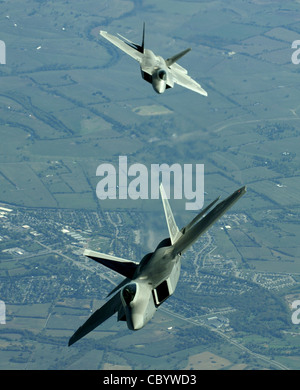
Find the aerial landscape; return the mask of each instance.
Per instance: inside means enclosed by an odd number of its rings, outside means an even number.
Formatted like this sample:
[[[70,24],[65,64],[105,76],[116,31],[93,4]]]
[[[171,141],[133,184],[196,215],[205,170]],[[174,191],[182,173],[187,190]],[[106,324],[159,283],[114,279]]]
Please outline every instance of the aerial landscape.
[[[300,162],[299,157],[300,125],[299,85],[300,63],[295,60],[300,31],[299,1],[240,0],[236,1],[151,0],[71,1],[1,1],[0,56],[0,370],[296,370],[300,368],[300,314],[296,316],[300,301]],[[154,165],[204,166],[204,204],[208,206],[218,195],[222,201],[240,187],[247,186],[247,193],[182,256],[180,278],[175,292],[158,310],[146,327],[134,332],[113,316],[69,348],[68,342],[73,333],[104,303],[109,292],[122,282],[122,276],[83,255],[87,249],[138,262],[169,235],[160,197],[100,199],[96,190],[100,180],[98,166],[105,164],[116,167],[117,177],[120,156],[126,156],[129,167],[140,165],[150,172]],[[141,43],[144,21],[146,25],[145,46],[166,59],[189,48],[190,52],[177,61],[209,95],[204,97],[179,85],[158,95],[140,76],[139,64],[101,36],[99,31],[106,31],[115,36],[119,33],[134,42]],[[201,211],[186,208],[187,199],[175,197],[171,190],[169,201],[180,229]]]

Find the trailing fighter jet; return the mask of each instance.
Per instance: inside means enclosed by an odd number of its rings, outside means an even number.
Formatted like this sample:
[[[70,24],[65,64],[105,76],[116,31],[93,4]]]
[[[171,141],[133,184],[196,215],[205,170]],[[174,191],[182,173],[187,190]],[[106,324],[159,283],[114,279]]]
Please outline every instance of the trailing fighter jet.
[[[189,76],[187,70],[176,63],[179,59],[192,49],[189,48],[165,60],[161,56],[157,56],[150,50],[144,48],[145,28],[145,24],[144,22],[143,31],[142,44],[140,45],[134,43],[119,34],[118,34],[123,40],[104,31],[100,31],[100,35],[105,38],[134,59],[139,62],[142,76],[145,80],[152,84],[153,87],[156,92],[161,94],[167,89],[173,87],[175,83],[207,97],[207,92],[195,81]]]
[[[179,278],[181,265],[181,255],[246,192],[246,186],[242,187],[217,205],[209,212],[213,205],[218,202],[219,197],[212,202],[193,219],[190,223],[180,230],[177,226],[162,184],[160,188],[162,200],[170,237],[162,240],[154,251],[145,255],[139,263],[86,249],[84,254],[88,257],[125,276],[124,280],[107,295],[116,294],[94,313],[90,317],[74,334],[69,341],[69,346],[86,335],[113,315],[118,312],[118,321],[126,321],[129,330],[137,330],[142,328],[151,320],[159,306],[174,293]]]

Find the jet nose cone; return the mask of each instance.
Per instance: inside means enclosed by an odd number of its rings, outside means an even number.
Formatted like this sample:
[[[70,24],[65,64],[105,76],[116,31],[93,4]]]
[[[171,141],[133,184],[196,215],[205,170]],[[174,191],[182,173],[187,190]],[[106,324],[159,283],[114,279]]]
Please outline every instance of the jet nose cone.
[[[141,329],[144,325],[143,315],[139,314],[133,314],[132,316],[132,320],[133,330],[137,330]]]
[[[156,93],[160,94],[164,92],[160,86],[154,85],[156,86],[153,86],[154,89]]]
[[[154,90],[159,94],[165,93],[164,92],[166,88],[166,85],[164,81],[159,81],[155,80],[152,85]]]

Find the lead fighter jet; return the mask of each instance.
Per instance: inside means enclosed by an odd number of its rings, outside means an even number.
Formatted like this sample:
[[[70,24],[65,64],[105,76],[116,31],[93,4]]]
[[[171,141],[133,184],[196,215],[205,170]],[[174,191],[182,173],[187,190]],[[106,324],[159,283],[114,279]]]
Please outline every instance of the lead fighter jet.
[[[124,280],[110,292],[109,297],[112,293],[117,293],[90,317],[74,334],[69,341],[69,346],[86,335],[114,314],[118,312],[118,321],[126,321],[129,330],[138,330],[145,326],[151,319],[160,305],[174,293],[179,278],[181,265],[181,255],[246,192],[246,186],[242,187],[217,205],[209,213],[208,210],[220,199],[218,198],[213,201],[193,219],[190,223],[180,230],[177,226],[162,184],[160,190],[166,219],[170,236],[159,243],[155,251],[146,255],[139,263],[86,249],[84,254],[88,257],[125,276]]]
[[[155,91],[160,94],[164,92],[168,88],[172,88],[175,83],[207,97],[207,92],[195,81],[189,76],[187,70],[175,62],[191,50],[190,48],[189,48],[166,60],[160,56],[156,56],[151,50],[144,48],[145,26],[144,22],[142,44],[140,45],[134,43],[119,34],[122,40],[117,37],[110,34],[105,31],[100,31],[100,35],[105,38],[134,59],[139,62],[142,76],[145,80],[152,84]]]

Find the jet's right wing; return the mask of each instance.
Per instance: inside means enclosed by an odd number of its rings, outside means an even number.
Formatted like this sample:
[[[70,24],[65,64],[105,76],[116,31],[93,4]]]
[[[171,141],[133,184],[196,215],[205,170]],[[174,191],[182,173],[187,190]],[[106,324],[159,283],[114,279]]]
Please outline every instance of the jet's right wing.
[[[143,56],[143,54],[123,41],[116,37],[106,32],[101,30],[99,34],[130,56],[140,63],[141,63]]]
[[[120,293],[118,293],[114,296],[99,309],[89,317],[89,319],[80,327],[78,329],[69,340],[68,346],[70,346],[90,332],[109,318],[119,310],[122,305],[121,299],[120,297]]]

